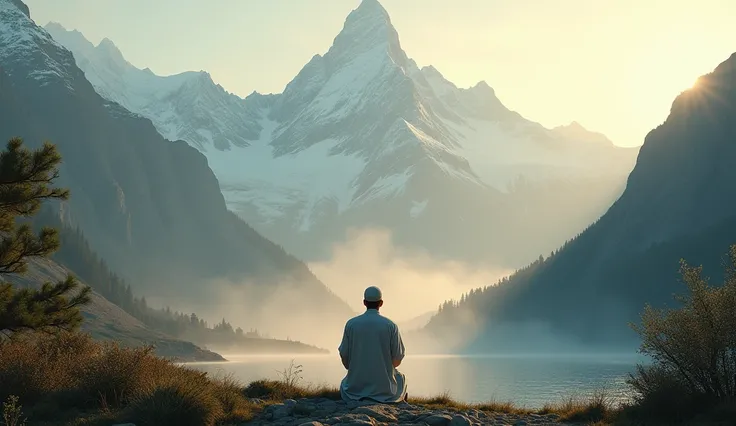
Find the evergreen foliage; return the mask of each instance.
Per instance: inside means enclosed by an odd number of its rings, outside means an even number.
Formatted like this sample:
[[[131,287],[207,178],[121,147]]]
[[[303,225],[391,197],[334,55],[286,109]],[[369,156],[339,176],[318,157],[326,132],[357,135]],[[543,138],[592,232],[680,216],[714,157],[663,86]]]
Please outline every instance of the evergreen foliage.
[[[149,306],[145,297],[136,297],[130,285],[119,275],[111,271],[107,263],[91,247],[83,232],[77,227],[71,227],[63,223],[50,207],[41,211],[34,221],[37,228],[51,227],[59,230],[60,249],[53,255],[54,259],[77,274],[99,294],[151,328],[177,338],[188,340],[200,345],[209,345],[216,344],[225,345],[233,343],[243,338],[257,338],[264,337],[255,329],[245,332],[240,327],[236,329],[224,319],[213,327],[195,313],[187,313],[175,311],[168,307],[157,309]]]
[[[43,227],[35,234],[29,224],[18,224],[19,220],[30,218],[38,213],[44,201],[54,199],[61,200],[68,199],[69,191],[53,186],[53,182],[58,176],[58,168],[61,158],[54,145],[47,143],[35,151],[24,148],[22,139],[14,138],[9,141],[5,151],[0,153],[0,234],[2,238],[0,245],[0,274],[26,273],[28,257],[48,257],[59,248],[58,232],[53,228]],[[78,308],[89,300],[89,288],[79,289],[79,283],[70,275],[65,280],[54,284],[45,282],[40,289],[23,288],[18,290],[8,283],[0,283],[0,333],[9,336],[21,331],[37,331],[52,332],[60,330],[72,330],[78,327],[83,318]]]

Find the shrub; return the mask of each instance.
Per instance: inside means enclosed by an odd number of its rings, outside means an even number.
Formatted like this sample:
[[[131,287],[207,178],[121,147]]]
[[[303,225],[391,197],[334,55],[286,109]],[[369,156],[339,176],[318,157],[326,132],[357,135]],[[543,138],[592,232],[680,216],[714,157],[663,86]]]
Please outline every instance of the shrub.
[[[674,417],[691,416],[719,407],[727,406],[736,401],[736,245],[730,251],[723,285],[714,288],[702,274],[702,267],[692,267],[681,261],[681,276],[690,293],[677,299],[683,305],[677,309],[657,309],[647,306],[642,315],[641,325],[634,327],[642,339],[640,351],[653,359],[653,365],[649,367],[639,367],[636,373],[630,377],[629,383],[636,393],[636,406],[628,409],[643,416],[663,418],[666,414]]]
[[[129,421],[139,425],[156,424],[208,425],[227,422],[240,423],[251,420],[260,407],[244,398],[242,386],[230,378],[210,378],[205,374],[154,356],[149,348],[130,349],[111,343],[95,343],[89,336],[78,334],[61,334],[54,336],[33,336],[0,344],[0,396],[4,400],[12,392],[19,396],[28,407],[28,414],[34,421],[51,420],[57,422],[74,419],[78,423],[92,415],[89,421],[107,424]]]
[[[3,405],[2,418],[4,426],[25,426],[25,421],[27,420],[23,417],[22,406],[18,403],[19,399],[16,395],[11,395],[8,399]]]
[[[154,357],[150,347],[130,349],[122,348],[117,343],[106,343],[100,345],[83,369],[80,376],[79,391],[85,405],[99,403],[106,407],[113,408],[120,407],[145,393],[155,381],[157,373],[173,366],[162,359]]]
[[[541,414],[549,414],[553,413],[559,415],[561,421],[570,422],[585,422],[585,424],[607,421],[616,416],[616,410],[608,394],[605,390],[601,389],[596,391],[591,395],[587,397],[571,396],[563,399],[562,402],[555,404],[547,404],[538,412]]]
[[[0,384],[0,399],[8,398],[12,389],[23,400],[29,403],[36,402],[52,393],[61,392],[74,388],[78,382],[79,370],[94,350],[96,344],[86,335],[69,333],[62,333],[53,337],[43,336],[25,336],[21,339],[13,340],[0,344]]]
[[[201,375],[202,381],[184,382],[178,382],[156,388],[152,393],[139,397],[132,403],[130,418],[138,426],[212,426],[223,417],[224,412],[219,400],[213,395],[205,377]]]

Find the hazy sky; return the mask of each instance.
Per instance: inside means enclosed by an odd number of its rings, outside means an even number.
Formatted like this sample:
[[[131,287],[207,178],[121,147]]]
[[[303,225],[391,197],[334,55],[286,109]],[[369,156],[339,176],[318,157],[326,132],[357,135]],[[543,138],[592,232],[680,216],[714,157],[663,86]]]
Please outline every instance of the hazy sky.
[[[458,86],[467,87],[485,79],[494,89],[503,103],[527,117],[550,127],[576,120],[592,130],[603,132],[619,145],[640,145],[646,133],[665,119],[675,96],[736,51],[736,36],[733,19],[736,14],[735,0],[382,0],[400,35],[403,48],[420,66],[433,65]],[[157,74],[169,74],[190,70],[207,70],[224,88],[243,97],[253,91],[279,93],[313,55],[327,51],[348,13],[360,3],[356,0],[25,0],[36,22],[42,25],[55,20],[70,29],[78,29],[95,44],[106,36],[115,42],[129,61],[140,68],[150,67]]]

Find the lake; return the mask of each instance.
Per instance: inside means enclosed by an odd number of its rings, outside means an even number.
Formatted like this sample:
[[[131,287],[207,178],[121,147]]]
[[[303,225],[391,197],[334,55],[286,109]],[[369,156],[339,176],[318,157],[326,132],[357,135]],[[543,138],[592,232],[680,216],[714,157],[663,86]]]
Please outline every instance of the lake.
[[[591,394],[603,389],[613,401],[626,401],[631,396],[625,382],[627,375],[635,370],[636,363],[642,361],[639,357],[631,355],[555,356],[524,355],[474,356],[440,356],[418,355],[406,357],[399,370],[406,374],[410,396],[432,396],[447,392],[455,399],[466,402],[481,402],[494,400],[500,402],[512,401],[518,406],[529,408],[540,408],[547,402],[558,402],[571,396]],[[336,355],[252,356],[223,355],[231,362],[225,363],[190,363],[190,367],[216,374],[230,374],[245,383],[261,379],[279,379],[279,372],[288,367],[292,359],[303,366],[302,383],[307,384],[337,386],[344,376],[345,371]]]

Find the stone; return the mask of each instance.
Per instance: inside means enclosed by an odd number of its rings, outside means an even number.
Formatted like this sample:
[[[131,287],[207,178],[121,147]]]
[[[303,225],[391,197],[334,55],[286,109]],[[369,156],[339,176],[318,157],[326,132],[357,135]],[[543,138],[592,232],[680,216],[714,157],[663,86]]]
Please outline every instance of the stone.
[[[396,416],[391,413],[391,408],[387,406],[373,405],[374,406],[359,407],[352,411],[353,414],[364,414],[374,419],[379,422],[384,422],[386,423],[391,422],[393,423],[397,421]]]
[[[398,420],[403,423],[414,421],[418,418],[416,414],[412,413],[413,412],[402,411],[402,412],[398,414]]]
[[[347,402],[347,408],[351,410],[352,410],[359,407],[367,406],[375,404],[374,402],[370,401],[351,401]]]
[[[271,419],[276,420],[281,419],[287,417],[289,417],[291,413],[290,409],[284,406],[274,410],[271,413]]]
[[[445,426],[449,425],[453,418],[448,415],[444,414],[433,414],[421,420],[430,426]]]
[[[316,410],[316,406],[310,403],[301,401],[292,407],[292,413],[299,415],[309,415]]]
[[[369,425],[374,426],[376,422],[370,416],[363,414],[354,414],[350,413],[340,418],[340,425],[351,425],[355,426],[364,425]]]
[[[408,426],[474,426],[478,425],[507,426],[562,426],[558,416],[533,414],[524,415],[498,412],[488,413],[475,409],[461,410],[454,408],[433,410],[422,406],[406,404],[380,404],[373,402],[353,402],[349,403],[324,399],[286,400],[283,404],[276,404],[265,407],[261,415],[248,424],[255,426],[265,425],[276,426],[375,426],[391,425]],[[121,426],[136,426],[130,424]]]
[[[450,423],[450,426],[471,426],[472,422],[466,417],[458,414],[453,416]]]

